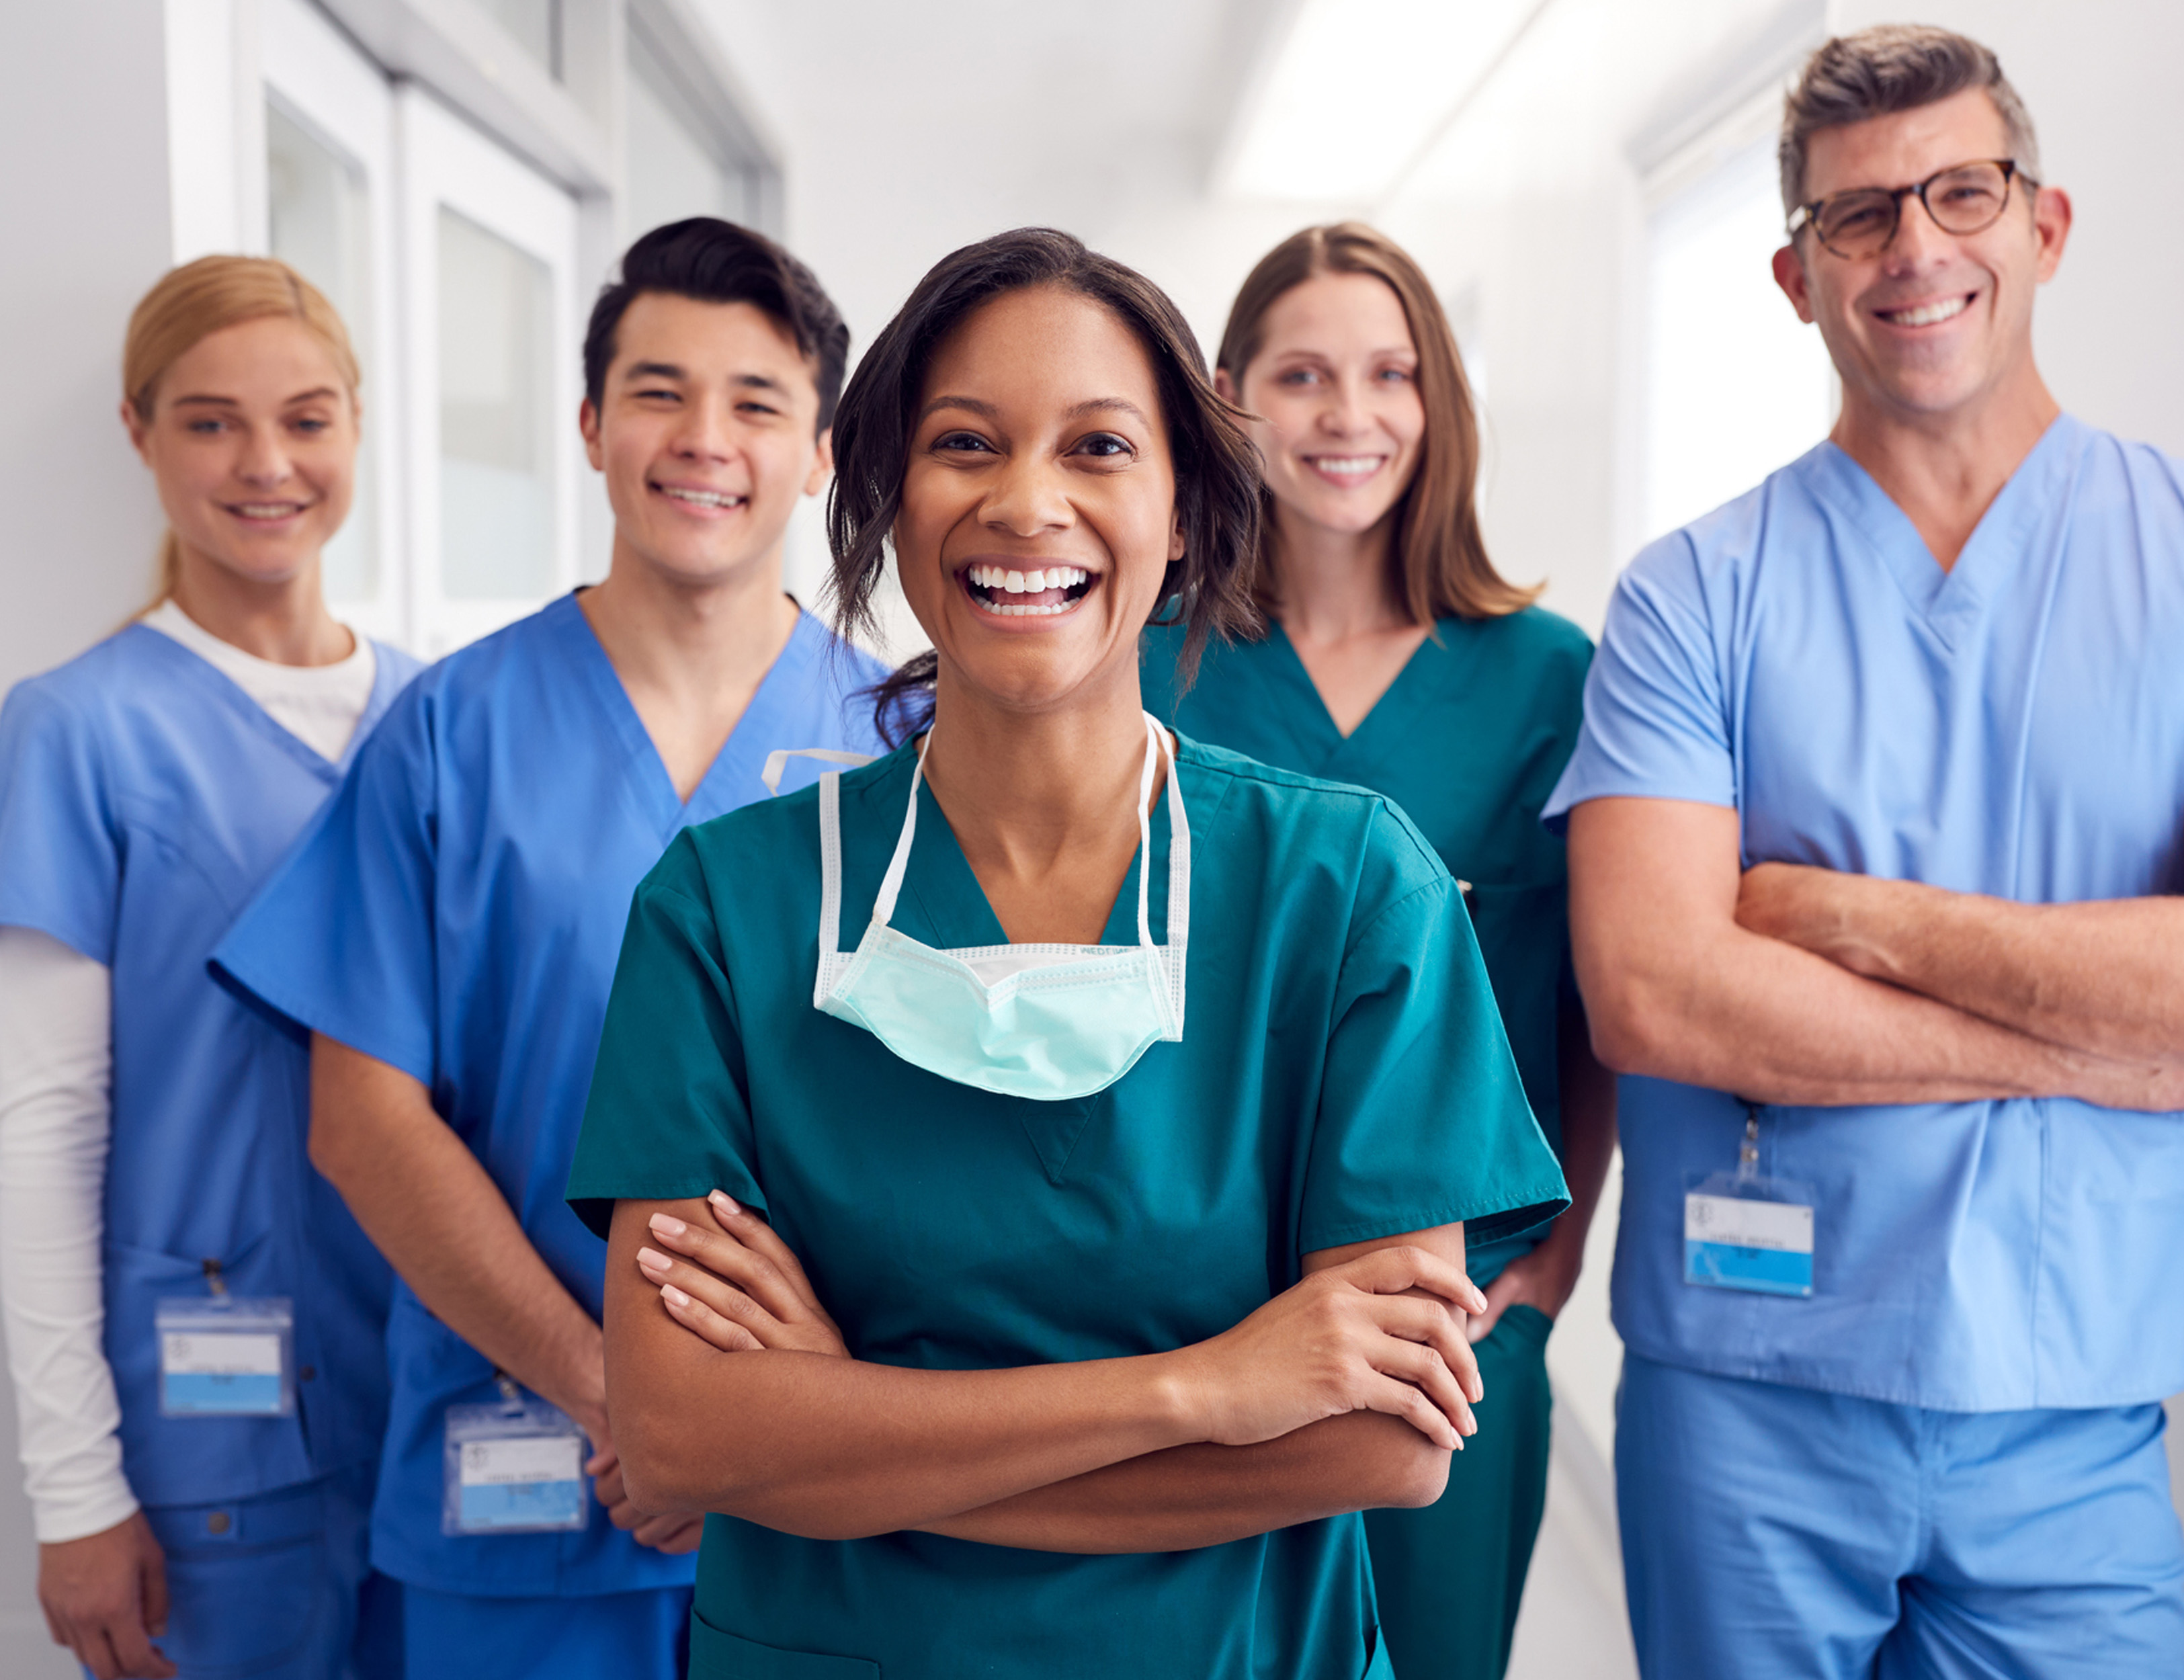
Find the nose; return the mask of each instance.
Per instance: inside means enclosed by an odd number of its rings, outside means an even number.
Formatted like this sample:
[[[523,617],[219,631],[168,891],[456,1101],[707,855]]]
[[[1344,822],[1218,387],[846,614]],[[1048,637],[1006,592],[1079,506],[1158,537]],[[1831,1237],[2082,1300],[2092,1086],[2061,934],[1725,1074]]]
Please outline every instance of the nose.
[[[1347,376],[1330,381],[1326,388],[1327,395],[1318,418],[1320,429],[1334,437],[1346,439],[1363,434],[1374,423],[1365,400],[1365,392],[1358,381]]]
[[[700,392],[685,406],[682,422],[671,438],[671,447],[678,456],[695,462],[716,463],[731,458],[735,453],[733,431],[726,400],[712,392]]]
[[[990,529],[1028,538],[1074,524],[1074,509],[1063,488],[1061,469],[1041,455],[1011,457],[993,481],[978,514],[982,522]]]
[[[246,428],[242,453],[235,468],[237,477],[256,488],[264,489],[278,486],[292,475],[292,467],[280,427],[272,424],[254,424]]]
[[[1957,236],[1940,228],[1917,193],[1909,193],[1901,202],[1901,212],[1896,233],[1883,253],[1883,261],[1892,272],[1915,272],[1953,252]]]

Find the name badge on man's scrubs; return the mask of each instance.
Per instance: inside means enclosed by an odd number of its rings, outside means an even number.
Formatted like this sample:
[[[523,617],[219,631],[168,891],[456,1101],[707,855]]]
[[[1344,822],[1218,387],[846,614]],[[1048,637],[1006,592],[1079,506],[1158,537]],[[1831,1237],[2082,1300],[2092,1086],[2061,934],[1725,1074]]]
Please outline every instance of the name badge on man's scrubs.
[[[580,1427],[565,1412],[543,1399],[522,1398],[513,1382],[502,1377],[502,1399],[488,1404],[452,1406],[446,1412],[443,1533],[451,1535],[485,1535],[580,1530],[588,1523],[588,1498],[582,1472],[587,1442]]]
[[[1808,1298],[1814,1291],[1814,1201],[1808,1186],[1740,1171],[1717,1173],[1696,1182],[1686,1194],[1685,1208],[1685,1280],[1687,1284]]]
[[[160,1414],[169,1417],[287,1416],[296,1410],[292,1375],[293,1320],[291,1300],[285,1298],[246,1299],[222,1292],[208,1296],[162,1299],[155,1307],[155,1329],[160,1346]],[[208,1276],[219,1288],[216,1271],[209,1268]]]

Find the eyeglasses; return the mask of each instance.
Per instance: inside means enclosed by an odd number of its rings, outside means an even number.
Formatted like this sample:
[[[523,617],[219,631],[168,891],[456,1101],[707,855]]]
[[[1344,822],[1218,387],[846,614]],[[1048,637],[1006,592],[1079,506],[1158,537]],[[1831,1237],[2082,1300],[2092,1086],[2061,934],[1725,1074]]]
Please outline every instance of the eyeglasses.
[[[2020,172],[2013,160],[1972,161],[1945,169],[1916,184],[1892,189],[1865,188],[1836,193],[1799,206],[1788,219],[1787,231],[1792,236],[1809,223],[1822,245],[1840,257],[1856,261],[1878,255],[1892,242],[1900,225],[1904,199],[1915,194],[1935,224],[1946,232],[1959,235],[1975,233],[1992,225],[2006,209],[2012,178],[2020,178],[2036,192],[2039,182]]]

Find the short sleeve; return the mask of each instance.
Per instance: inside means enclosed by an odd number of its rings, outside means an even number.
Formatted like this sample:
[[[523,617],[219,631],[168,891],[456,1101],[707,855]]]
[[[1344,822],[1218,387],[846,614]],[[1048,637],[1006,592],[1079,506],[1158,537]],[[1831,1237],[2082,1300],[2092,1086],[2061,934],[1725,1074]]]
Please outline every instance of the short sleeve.
[[[1568,1201],[1557,1162],[1528,1104],[1476,943],[1456,885],[1443,871],[1381,909],[1353,936],[1342,965],[1299,1223],[1300,1254],[1462,1221],[1473,1246],[1528,1229],[1558,1214]]]
[[[94,726],[60,697],[27,683],[14,689],[0,711],[0,924],[34,928],[100,964],[112,966],[125,848],[123,825],[113,805]]]
[[[413,685],[367,741],[340,787],[215,949],[210,965],[214,978],[294,1037],[320,1033],[432,1085],[435,1078],[437,1005],[434,939],[436,848],[435,759],[430,704]]]
[[[1603,635],[1585,682],[1583,725],[1575,750],[1542,815],[1550,827],[1560,833],[1571,808],[1592,798],[1619,796],[1676,799],[1735,807],[1736,783],[1727,703],[1691,537],[1678,531],[1644,551],[1620,578],[1611,600]]]
[[[595,1233],[605,1237],[616,1200],[699,1198],[716,1188],[763,1212],[767,1204],[752,1170],[754,1151],[746,1069],[738,1013],[702,869],[691,834],[683,832],[636,893],[615,976],[567,1189],[570,1205]]]

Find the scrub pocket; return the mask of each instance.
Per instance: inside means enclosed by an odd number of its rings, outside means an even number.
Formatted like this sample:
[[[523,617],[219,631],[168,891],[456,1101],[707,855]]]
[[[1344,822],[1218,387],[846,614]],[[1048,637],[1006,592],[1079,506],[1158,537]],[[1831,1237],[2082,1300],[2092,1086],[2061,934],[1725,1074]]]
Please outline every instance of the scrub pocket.
[[[826,1655],[786,1651],[747,1640],[715,1627],[694,1610],[690,1630],[690,1680],[880,1680],[880,1665],[866,1660]]]
[[[170,1599],[169,1631],[157,1644],[185,1675],[211,1680],[240,1680],[287,1672],[304,1657],[332,1609],[324,1506],[318,1488],[295,1494],[198,1506],[146,1507],[146,1516],[164,1552]]]

